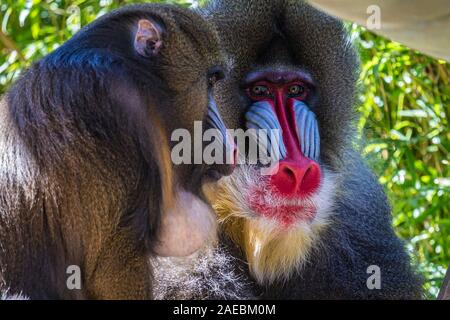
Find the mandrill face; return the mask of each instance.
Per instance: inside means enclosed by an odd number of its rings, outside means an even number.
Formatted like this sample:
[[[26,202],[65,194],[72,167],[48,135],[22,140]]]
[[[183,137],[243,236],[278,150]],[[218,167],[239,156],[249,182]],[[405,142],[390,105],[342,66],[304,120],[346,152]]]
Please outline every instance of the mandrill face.
[[[246,256],[251,273],[262,284],[285,279],[300,268],[307,259],[311,250],[320,246],[320,234],[326,227],[333,210],[333,202],[338,176],[319,164],[320,154],[320,143],[319,126],[315,114],[309,105],[310,95],[314,95],[314,84],[309,74],[299,71],[268,71],[251,72],[245,79],[245,91],[251,103],[245,112],[246,128],[260,130],[278,129],[282,139],[276,143],[268,138],[268,146],[276,147],[279,161],[270,174],[262,174],[260,166],[242,165],[237,168],[232,175],[221,180],[217,189],[206,188],[205,192],[219,216],[222,227],[235,243],[239,245]]]

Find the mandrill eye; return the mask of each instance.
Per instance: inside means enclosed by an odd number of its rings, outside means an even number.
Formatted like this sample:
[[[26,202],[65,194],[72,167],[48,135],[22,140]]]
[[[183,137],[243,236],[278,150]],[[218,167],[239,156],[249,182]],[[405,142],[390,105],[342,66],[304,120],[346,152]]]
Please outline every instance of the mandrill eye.
[[[288,88],[288,95],[291,97],[303,97],[306,91],[305,87],[302,85],[293,85]]]
[[[251,93],[256,96],[265,97],[270,96],[270,92],[267,86],[261,85],[256,85],[251,88]]]
[[[208,83],[211,87],[212,86],[219,81],[223,79],[224,79],[225,75],[223,70],[219,67],[213,67],[208,73]]]

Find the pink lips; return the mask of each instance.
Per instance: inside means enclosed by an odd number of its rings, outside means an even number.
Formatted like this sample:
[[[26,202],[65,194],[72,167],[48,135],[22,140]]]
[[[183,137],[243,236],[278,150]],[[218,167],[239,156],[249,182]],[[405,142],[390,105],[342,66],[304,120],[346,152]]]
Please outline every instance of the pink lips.
[[[254,188],[249,194],[249,204],[252,211],[268,218],[277,220],[282,226],[288,227],[294,223],[300,221],[311,222],[316,215],[316,207],[309,205],[296,205],[279,203],[279,200],[275,201],[279,204],[273,205],[267,203],[267,197],[276,193],[266,189],[262,190],[261,188]]]

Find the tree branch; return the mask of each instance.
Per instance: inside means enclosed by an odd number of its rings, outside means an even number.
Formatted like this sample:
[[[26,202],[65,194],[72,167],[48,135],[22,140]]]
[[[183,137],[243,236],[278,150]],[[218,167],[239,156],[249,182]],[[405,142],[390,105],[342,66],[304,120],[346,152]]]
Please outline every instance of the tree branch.
[[[6,34],[3,33],[1,29],[0,30],[0,42],[7,48],[13,51],[16,51],[20,60],[23,61],[25,61],[26,60],[24,56],[21,51],[13,40],[9,38]]]

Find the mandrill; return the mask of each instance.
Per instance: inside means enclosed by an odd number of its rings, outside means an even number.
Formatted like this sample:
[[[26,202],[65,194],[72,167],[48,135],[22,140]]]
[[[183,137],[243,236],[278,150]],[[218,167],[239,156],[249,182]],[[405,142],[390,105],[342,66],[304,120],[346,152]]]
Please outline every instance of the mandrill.
[[[212,96],[213,87],[224,75],[225,62],[219,46],[217,34],[208,22],[198,14],[178,7],[149,4],[125,7],[104,16],[84,28],[62,46],[30,67],[5,96],[0,105],[0,291],[24,295],[32,299],[149,299],[153,297],[153,274],[149,257],[155,255],[188,255],[215,238],[215,217],[210,206],[203,200],[202,185],[231,172],[231,165],[210,164],[176,165],[171,160],[171,134],[176,128],[193,132],[195,121],[203,121],[205,129],[214,129],[225,135],[224,126]],[[76,270],[80,270],[80,286],[75,288],[69,287],[67,270]]]

